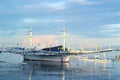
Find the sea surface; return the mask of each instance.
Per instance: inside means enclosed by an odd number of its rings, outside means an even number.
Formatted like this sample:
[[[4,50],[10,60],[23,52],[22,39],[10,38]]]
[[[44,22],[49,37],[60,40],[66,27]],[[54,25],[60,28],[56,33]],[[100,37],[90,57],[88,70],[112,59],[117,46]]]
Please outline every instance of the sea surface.
[[[113,52],[107,52],[106,55],[107,59],[111,60],[110,61],[106,61],[100,60],[102,61],[96,61],[92,59],[89,60],[81,59],[80,58],[81,55],[73,56],[70,57],[70,59],[69,63],[53,62],[47,62],[29,61],[25,61],[22,63],[18,63],[4,62],[0,62],[0,80],[120,80],[120,61],[115,60],[115,56],[118,54],[120,54],[120,52],[115,51]],[[89,55],[92,56],[93,54]],[[9,58],[10,57],[6,58],[9,59]]]

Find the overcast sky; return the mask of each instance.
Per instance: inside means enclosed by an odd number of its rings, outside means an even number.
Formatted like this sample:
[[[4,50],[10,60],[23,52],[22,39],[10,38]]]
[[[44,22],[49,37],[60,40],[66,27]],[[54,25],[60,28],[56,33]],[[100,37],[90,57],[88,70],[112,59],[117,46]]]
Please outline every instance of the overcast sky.
[[[32,28],[33,30],[33,35],[41,35],[39,36],[46,35],[57,35],[61,33],[63,29],[64,24],[65,24],[67,28],[67,33],[68,31],[69,35],[75,36],[81,39],[93,39],[105,41],[113,41],[109,43],[114,44],[115,44],[115,42],[120,45],[119,41],[118,43],[120,36],[120,0],[0,0],[0,36],[1,38],[5,37],[16,36],[23,36],[28,35],[29,29]]]

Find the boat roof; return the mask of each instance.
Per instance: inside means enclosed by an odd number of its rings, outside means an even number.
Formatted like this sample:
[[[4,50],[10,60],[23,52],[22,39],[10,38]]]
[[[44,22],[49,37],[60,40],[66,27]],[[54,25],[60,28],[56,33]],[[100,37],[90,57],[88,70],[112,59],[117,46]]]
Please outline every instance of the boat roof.
[[[63,46],[61,45],[58,46],[46,48],[41,49],[47,51],[57,51],[55,52],[60,51],[64,51],[63,48]],[[65,51],[68,51],[67,47],[66,49],[65,47]]]

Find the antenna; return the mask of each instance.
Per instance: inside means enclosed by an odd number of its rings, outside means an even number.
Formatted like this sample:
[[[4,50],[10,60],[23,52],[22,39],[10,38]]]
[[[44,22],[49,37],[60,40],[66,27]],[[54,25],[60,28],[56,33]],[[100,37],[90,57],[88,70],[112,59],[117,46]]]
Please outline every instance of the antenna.
[[[63,48],[65,52],[66,44],[66,26],[64,24],[64,28],[63,37]]]
[[[30,31],[30,45],[32,48],[32,29],[31,27],[29,33]]]

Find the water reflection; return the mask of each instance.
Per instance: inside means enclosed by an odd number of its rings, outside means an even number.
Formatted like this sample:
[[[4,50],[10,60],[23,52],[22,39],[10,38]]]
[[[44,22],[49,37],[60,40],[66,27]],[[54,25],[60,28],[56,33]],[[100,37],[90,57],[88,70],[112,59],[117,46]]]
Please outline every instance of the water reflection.
[[[27,72],[28,71],[29,76],[28,80],[39,80],[39,78],[43,80],[55,80],[53,79],[58,80],[69,80],[69,79],[73,80],[77,80],[81,79],[81,80],[85,79],[85,80],[89,78],[92,80],[95,79],[103,80],[106,79],[111,79],[112,77],[112,68],[113,68],[111,64],[112,63],[100,63],[90,62],[86,62],[74,60],[69,63],[53,62],[27,62],[27,65],[22,68],[24,68],[24,72]]]
[[[33,69],[35,70],[33,71],[38,70],[36,71],[41,70],[58,70],[69,69],[69,63],[55,62],[43,62],[45,61],[41,62],[33,61],[29,61],[25,63],[27,63],[26,67],[27,66],[28,66]]]
[[[0,63],[0,69],[1,71],[0,76],[0,80],[97,80],[95,79],[100,80],[113,80],[113,79],[115,80],[115,73],[116,75],[115,71],[118,72],[120,72],[116,70],[119,69],[120,66],[116,66],[116,63],[112,64],[114,63],[104,63],[88,62],[82,61],[78,59],[71,59],[69,63],[53,62],[38,62],[32,61],[24,62],[27,64],[19,64],[13,65],[15,64],[10,64]]]
[[[46,78],[53,80],[57,78],[61,78],[61,80],[65,80],[64,70],[69,70],[69,63],[55,62],[41,62],[29,61],[29,63],[28,61],[26,65],[23,65],[23,73],[24,71],[26,75],[27,72],[29,76],[28,80],[35,80],[39,79],[39,77],[43,80],[48,80]]]
[[[92,80],[96,80],[97,79],[102,80],[106,79],[104,80],[109,79],[110,79],[113,73],[112,71],[113,69],[112,61],[111,63],[103,62],[88,62],[90,61],[75,59],[77,60],[73,60],[72,63],[71,65],[70,63],[70,69],[72,69],[72,71],[75,71],[75,74],[74,76],[77,76],[81,79],[87,79],[84,77],[88,77]],[[74,72],[72,73],[73,75],[74,73]],[[77,69],[76,71],[74,70]]]

